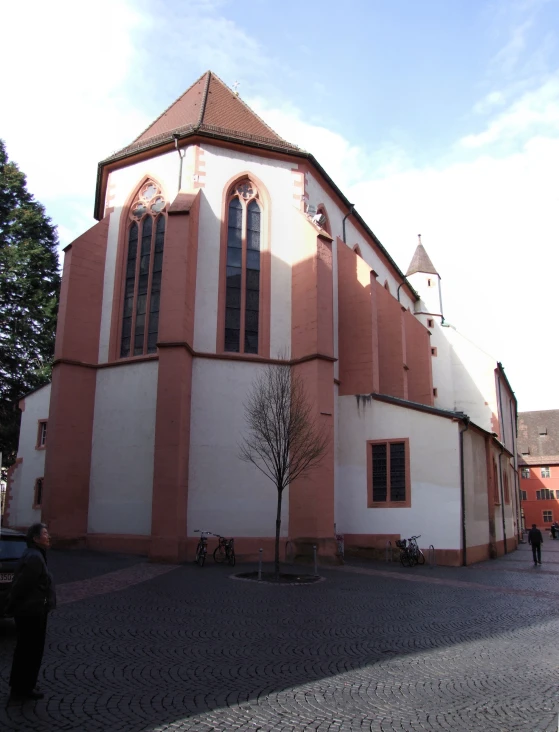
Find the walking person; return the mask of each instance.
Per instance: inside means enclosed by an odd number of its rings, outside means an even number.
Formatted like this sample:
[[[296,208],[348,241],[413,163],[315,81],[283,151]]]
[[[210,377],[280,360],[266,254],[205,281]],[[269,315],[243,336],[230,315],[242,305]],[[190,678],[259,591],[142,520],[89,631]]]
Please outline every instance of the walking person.
[[[53,579],[47,567],[47,550],[51,544],[46,524],[36,523],[29,528],[26,539],[27,547],[15,571],[8,599],[8,614],[13,615],[16,624],[17,640],[13,658],[10,680],[11,691],[9,701],[38,700],[45,696],[36,686],[44,651],[48,613],[56,607],[56,597]]]
[[[534,562],[534,566],[541,565],[541,545],[543,542],[543,537],[541,531],[537,529],[536,524],[532,524],[532,527],[528,535],[528,543],[531,544]]]

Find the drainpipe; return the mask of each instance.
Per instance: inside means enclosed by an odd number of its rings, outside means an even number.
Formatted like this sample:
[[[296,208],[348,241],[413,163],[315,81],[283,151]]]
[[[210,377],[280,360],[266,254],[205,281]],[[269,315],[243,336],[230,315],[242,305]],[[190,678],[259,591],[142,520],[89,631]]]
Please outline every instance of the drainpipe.
[[[182,177],[183,161],[186,151],[185,149],[181,151],[178,146],[179,134],[175,133],[173,136],[175,141],[175,148],[179,154],[180,160],[179,168],[178,187],[178,192],[180,192],[182,185]]]
[[[401,282],[397,289],[397,299],[399,303],[400,301],[400,289],[404,284],[404,282]]]
[[[463,434],[469,429],[470,423],[469,417],[465,417],[463,420],[465,425],[465,429],[460,429],[459,436],[460,475],[461,512],[462,551],[462,566],[466,566],[467,562],[466,525],[465,494],[465,476],[464,457]]]
[[[501,459],[503,454],[503,449],[501,446],[501,452],[499,456],[499,469],[500,477],[501,499],[502,525],[503,529],[504,553],[507,554],[506,532],[505,517],[504,487],[503,484],[503,476]]]
[[[342,236],[344,243],[348,243],[346,241],[346,231],[345,224],[346,220],[353,212],[354,208],[354,204],[350,204],[350,208],[349,212],[345,215],[342,221],[342,228],[343,236]]]

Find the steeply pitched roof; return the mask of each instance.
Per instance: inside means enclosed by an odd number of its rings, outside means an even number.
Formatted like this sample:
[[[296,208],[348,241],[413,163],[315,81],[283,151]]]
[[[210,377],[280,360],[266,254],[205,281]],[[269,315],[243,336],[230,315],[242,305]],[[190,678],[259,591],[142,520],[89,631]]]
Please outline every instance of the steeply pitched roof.
[[[534,464],[533,458],[537,458],[539,463],[545,458],[544,462],[559,461],[559,410],[541,410],[543,411],[521,412],[518,416],[518,451],[523,460],[529,464]]]
[[[427,253],[423,245],[419,242],[405,276],[407,277],[418,272],[425,273],[438,274]]]
[[[172,140],[175,133],[182,135],[192,131],[203,131],[219,133],[233,140],[260,142],[277,148],[294,151],[300,149],[281,138],[230,89],[212,71],[207,71],[129,145],[108,158],[107,161],[134,153],[157,144]]]

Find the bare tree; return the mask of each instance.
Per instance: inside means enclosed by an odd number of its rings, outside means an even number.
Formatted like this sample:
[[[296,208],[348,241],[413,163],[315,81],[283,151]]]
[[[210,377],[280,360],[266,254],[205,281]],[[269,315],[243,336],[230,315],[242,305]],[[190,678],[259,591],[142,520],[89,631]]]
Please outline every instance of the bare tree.
[[[277,493],[277,505],[275,551],[275,574],[279,579],[279,566],[281,511],[283,491],[296,479],[318,466],[328,446],[330,437],[328,431],[316,421],[301,378],[293,373],[289,365],[270,365],[257,377],[245,404],[245,414],[249,433],[242,441],[240,448],[240,459],[253,464],[276,485]]]

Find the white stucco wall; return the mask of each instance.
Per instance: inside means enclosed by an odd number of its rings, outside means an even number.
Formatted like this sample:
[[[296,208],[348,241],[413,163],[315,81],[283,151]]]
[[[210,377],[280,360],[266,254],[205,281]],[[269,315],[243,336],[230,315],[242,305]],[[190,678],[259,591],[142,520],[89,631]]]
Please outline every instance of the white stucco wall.
[[[373,400],[359,408],[355,396],[338,398],[338,463],[336,493],[336,520],[338,531],[347,534],[383,534],[398,533],[405,537],[421,534],[420,546],[427,547],[432,544],[438,549],[459,549],[461,545],[460,484],[460,472],[458,430],[457,424],[445,418]],[[409,437],[411,485],[411,508],[367,508],[367,440],[394,439]]]
[[[191,443],[189,468],[188,517],[188,534],[193,537],[195,529],[206,530],[225,535],[240,537],[269,537],[275,535],[277,493],[274,485],[251,464],[245,463],[238,458],[239,442],[246,428],[243,404],[256,376],[265,366],[240,362],[196,359],[193,368],[191,424]],[[281,536],[288,536],[288,490],[283,495]]]
[[[44,476],[44,469],[46,449],[37,449],[38,425],[39,420],[48,419],[50,401],[51,385],[49,384],[25,397],[25,407],[21,417],[21,424],[17,457],[22,458],[22,462],[16,470],[12,487],[12,496],[10,504],[10,526],[27,526],[41,519],[41,509],[33,509],[35,480]],[[48,446],[48,424],[46,445]]]
[[[297,223],[300,227],[306,222],[298,221],[293,199],[294,185],[292,170],[296,168],[296,163],[278,161],[228,150],[209,145],[202,145],[206,173],[200,211],[200,233],[199,238],[194,349],[204,352],[215,352],[216,348],[220,250],[223,198],[226,185],[234,178],[248,172],[253,174],[266,187],[271,203],[270,209],[265,208],[262,223],[262,248],[271,246],[271,315],[270,350],[272,357],[291,346],[291,269],[292,253]]]
[[[468,547],[486,545],[489,541],[489,512],[487,488],[487,470],[485,440],[483,436],[472,430],[465,430],[463,437],[464,459],[465,504],[466,526],[466,542]]]
[[[158,362],[150,361],[111,368],[99,369],[97,375],[90,483],[88,526],[89,533],[110,533],[145,535],[151,534],[151,523],[155,421]]]

